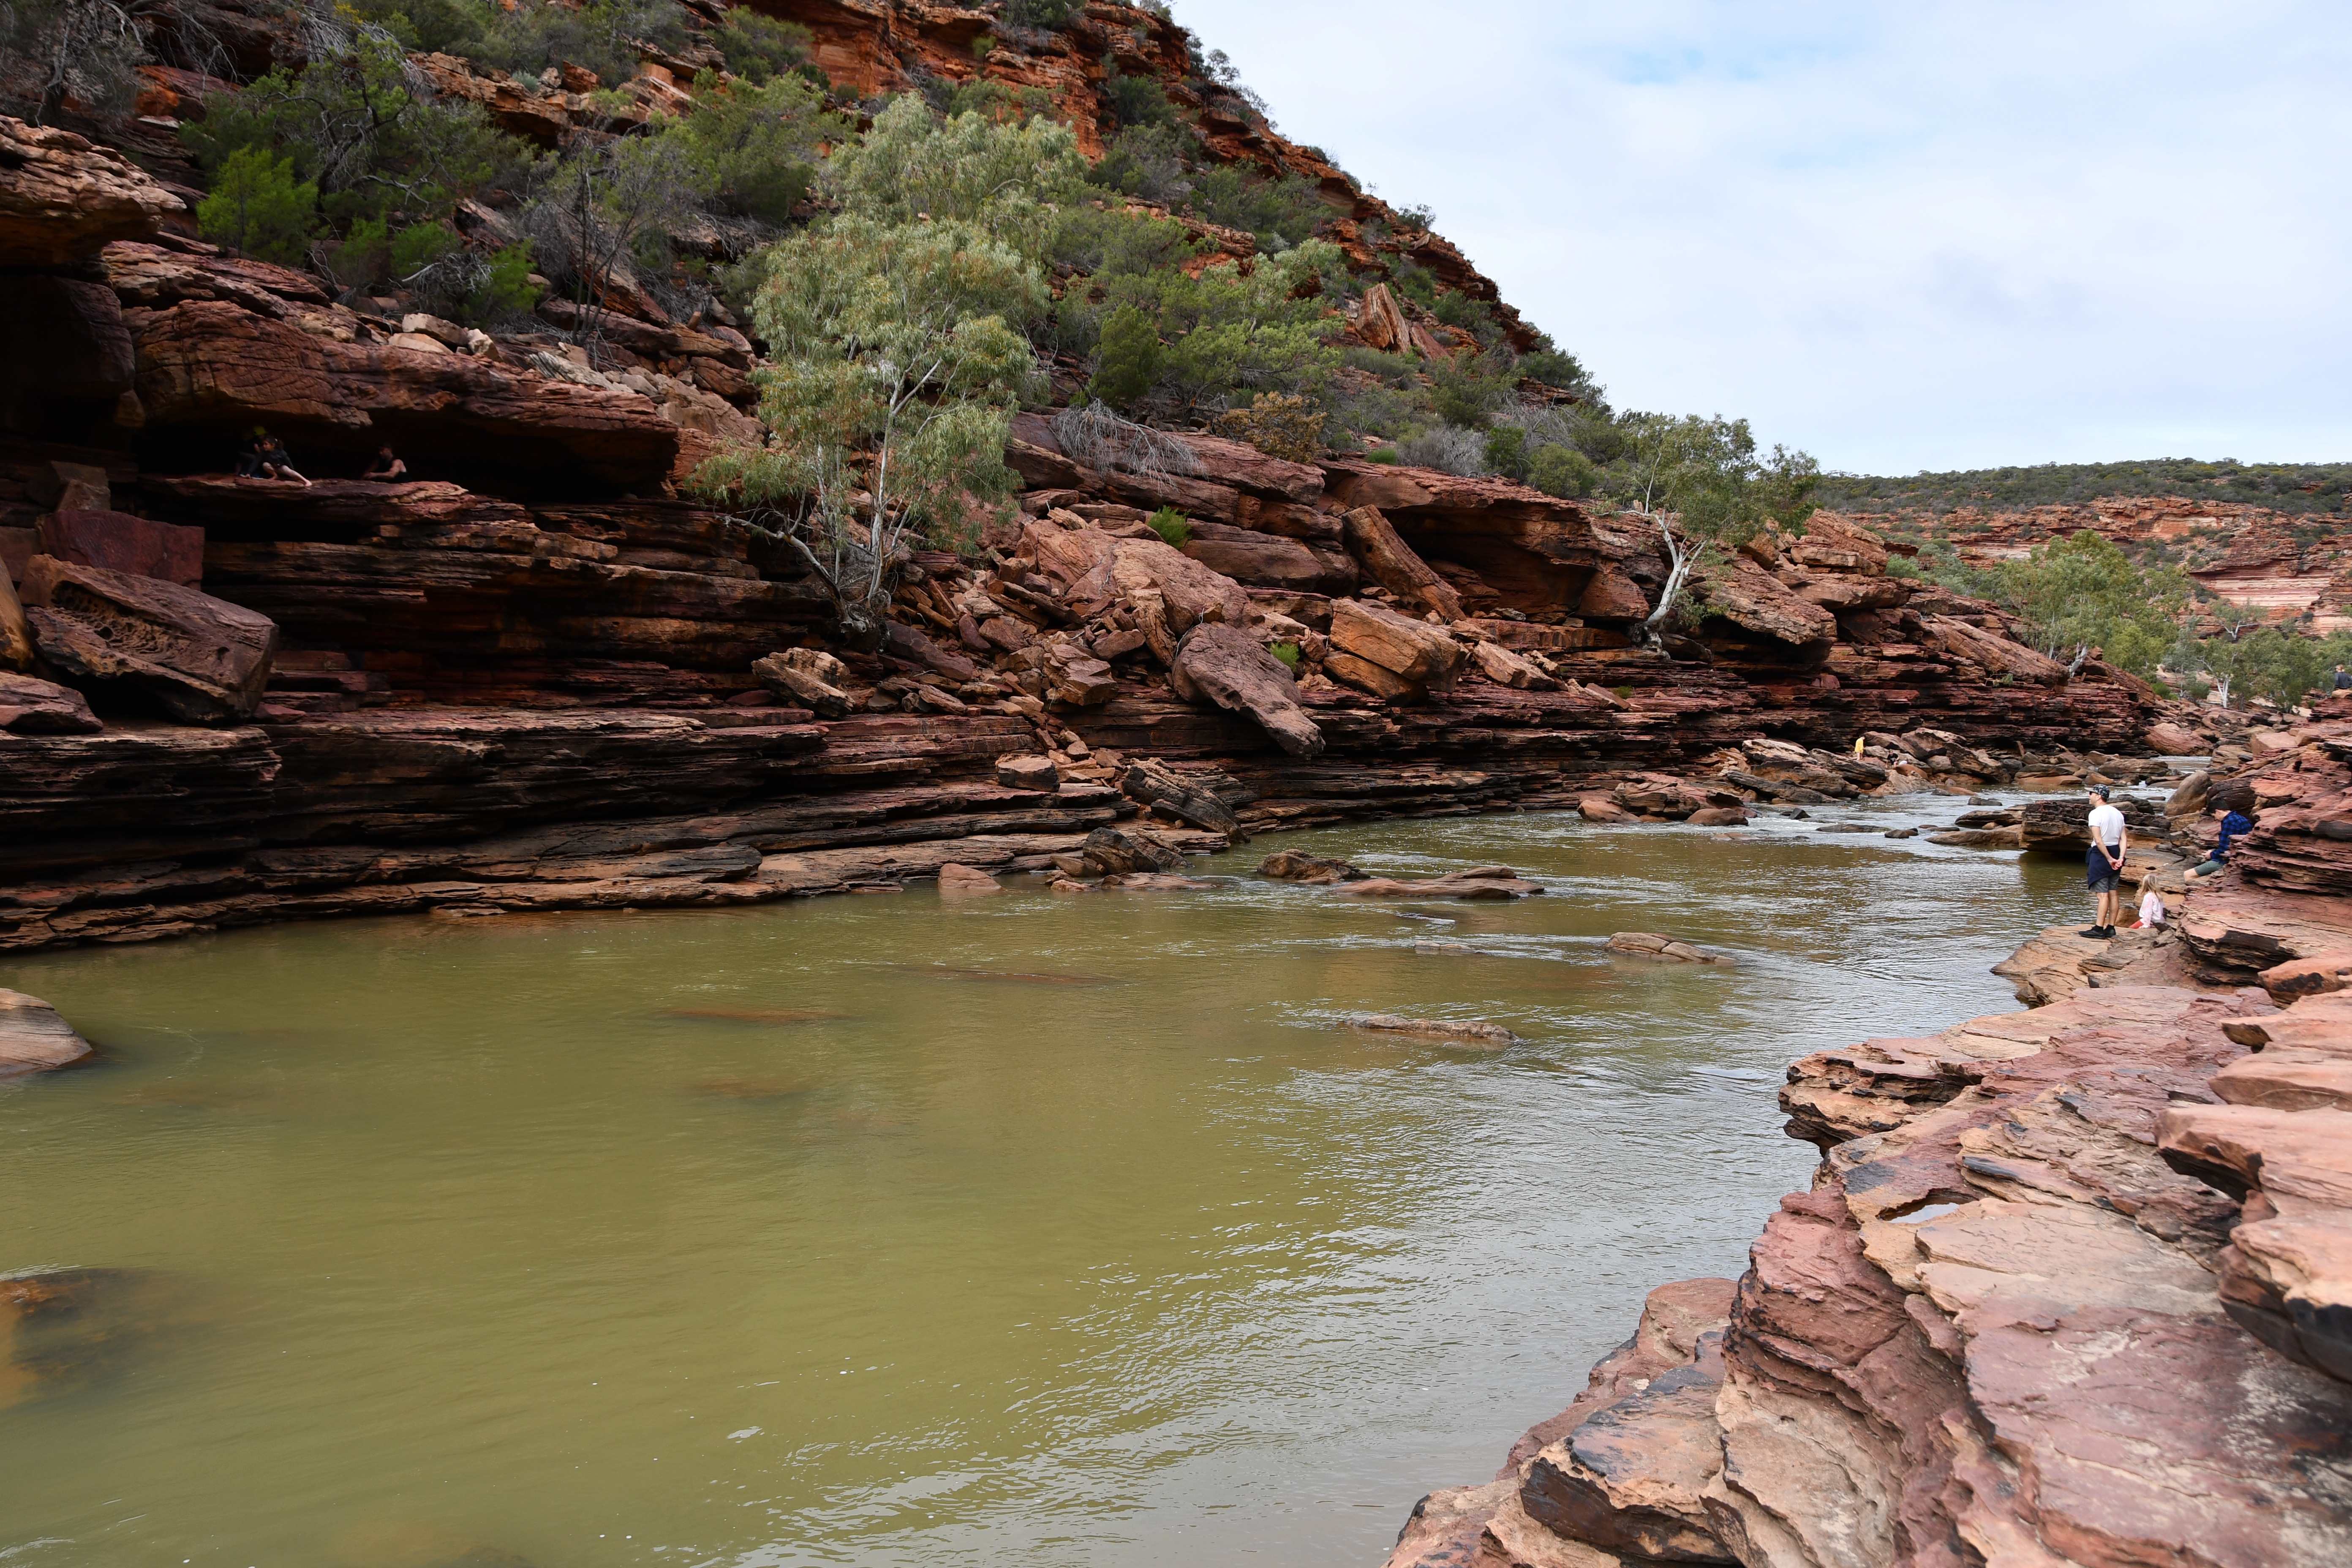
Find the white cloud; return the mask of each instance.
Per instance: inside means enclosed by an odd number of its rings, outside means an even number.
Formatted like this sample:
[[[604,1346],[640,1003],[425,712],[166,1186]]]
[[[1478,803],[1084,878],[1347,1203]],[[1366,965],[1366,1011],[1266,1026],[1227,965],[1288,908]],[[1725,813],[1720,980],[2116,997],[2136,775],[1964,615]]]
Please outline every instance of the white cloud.
[[[1748,415],[1763,439],[1806,447],[1833,468],[1875,472],[2170,455],[2315,461],[2352,458],[2352,321],[2343,296],[2352,249],[2352,9],[2335,0],[1864,3],[1860,0],[1656,0],[1636,5],[1500,0],[1453,7],[1417,0],[1178,0],[1178,19],[1231,55],[1292,137],[1322,146],[1394,203],[1428,202],[1440,225],[1536,323],[1587,362],[1620,405]]]

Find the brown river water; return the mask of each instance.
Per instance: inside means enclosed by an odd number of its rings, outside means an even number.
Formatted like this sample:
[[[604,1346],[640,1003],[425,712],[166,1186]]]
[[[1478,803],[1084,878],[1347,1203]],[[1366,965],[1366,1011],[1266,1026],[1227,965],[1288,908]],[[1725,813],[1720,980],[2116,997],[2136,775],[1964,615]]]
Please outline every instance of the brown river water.
[[[1423,1489],[1487,1479],[1519,1430],[1563,1407],[1660,1281],[1736,1272],[1779,1194],[1806,1184],[1812,1151],[1782,1136],[1773,1099],[1787,1061],[1811,1049],[2015,1006],[1988,967],[2038,928],[2086,914],[2078,868],[1770,823],[1760,830],[1612,829],[1536,814],[1370,826],[1274,837],[1196,867],[1234,880],[1209,893],[1055,897],[1034,885],[958,904],[921,889],[731,911],[326,923],[0,962],[0,984],[46,996],[106,1052],[102,1065],[0,1088],[0,1269],[99,1268],[84,1315],[0,1344],[0,1568],[613,1568],[625,1564],[1376,1564]],[[1549,883],[1551,895],[1517,904],[1361,904],[1248,874],[1283,846],[1410,875],[1501,861]],[[1370,1012],[1494,1020],[1525,1038],[1498,1053],[1353,1033],[1336,1021]],[[1664,931],[1735,955],[1727,967],[1662,967],[1602,953],[1609,932]],[[1886,826],[1949,820],[1961,803],[1927,796],[1864,810]]]

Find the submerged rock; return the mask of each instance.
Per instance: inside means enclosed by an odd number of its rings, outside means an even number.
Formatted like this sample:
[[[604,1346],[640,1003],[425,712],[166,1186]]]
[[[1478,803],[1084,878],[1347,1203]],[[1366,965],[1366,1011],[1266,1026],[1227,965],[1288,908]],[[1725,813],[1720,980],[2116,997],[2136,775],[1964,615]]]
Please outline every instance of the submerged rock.
[[[93,1055],[93,1048],[44,1001],[12,990],[0,989],[0,1077],[70,1066]]]
[[[1365,898],[1426,898],[1499,901],[1540,895],[1547,891],[1541,885],[1521,878],[1515,870],[1505,867],[1483,867],[1448,873],[1437,879],[1413,881],[1380,878],[1345,883],[1333,889],[1337,895]]]
[[[1349,1019],[1348,1027],[1369,1032],[1403,1034],[1430,1038],[1460,1041],[1497,1047],[1517,1043],[1519,1037],[1502,1026],[1488,1022],[1409,1018],[1391,1015],[1373,1015]]]
[[[1343,860],[1318,857],[1296,850],[1284,850],[1268,857],[1258,868],[1260,875],[1272,879],[1321,885],[1369,879],[1369,874]]]
[[[1676,963],[1721,963],[1728,960],[1706,952],[1688,943],[1656,933],[1629,931],[1612,934],[1606,945],[1608,951],[1626,955]]]

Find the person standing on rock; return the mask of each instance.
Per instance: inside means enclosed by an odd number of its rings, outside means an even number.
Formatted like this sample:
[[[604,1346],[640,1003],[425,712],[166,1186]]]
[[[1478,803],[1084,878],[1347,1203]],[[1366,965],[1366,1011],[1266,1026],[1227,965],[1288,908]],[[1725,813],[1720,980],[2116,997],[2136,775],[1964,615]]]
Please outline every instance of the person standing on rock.
[[[2125,817],[2110,802],[2110,790],[2105,784],[2090,785],[2086,795],[2093,806],[2087,820],[2091,841],[2086,858],[2087,882],[2097,901],[2094,926],[2082,931],[2083,936],[2103,940],[2114,937],[2122,905],[2121,882],[2127,845]]]

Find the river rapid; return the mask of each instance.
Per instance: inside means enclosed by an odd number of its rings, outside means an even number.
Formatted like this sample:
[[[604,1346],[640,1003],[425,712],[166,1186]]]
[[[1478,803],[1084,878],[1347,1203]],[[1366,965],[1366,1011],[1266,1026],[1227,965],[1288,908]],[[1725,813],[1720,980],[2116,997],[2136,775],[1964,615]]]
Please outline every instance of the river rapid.
[[[2087,914],[2078,867],[1814,830],[1824,822],[1948,823],[1961,803],[1926,796],[1738,831],[1598,827],[1550,814],[1380,825],[1270,837],[1196,868],[1235,879],[1207,893],[1057,896],[1022,878],[1004,895],[944,903],[932,889],[736,910],[301,925],[7,961],[0,984],[47,998],[105,1051],[101,1065],[0,1087],[0,1266],[109,1268],[85,1316],[0,1348],[0,1566],[196,1564],[231,1568],[614,1568],[625,1564],[1151,1564],[1254,1559],[1306,1568],[1376,1563],[1426,1488],[1485,1479],[1520,1429],[1563,1408],[1661,1281],[1736,1273],[1779,1194],[1807,1184],[1813,1151],[1782,1136],[1773,1097],[1793,1057],[1870,1036],[1921,1033],[2017,1004],[1988,968],[2037,929]],[[1360,903],[1247,874],[1280,847],[1410,876],[1501,861],[1551,886],[1517,904]],[[1524,1038],[1496,1053],[1336,1027],[1376,1012],[1496,1021]],[[1602,952],[1612,931],[1666,931],[1733,956],[1727,966],[1658,966]]]

